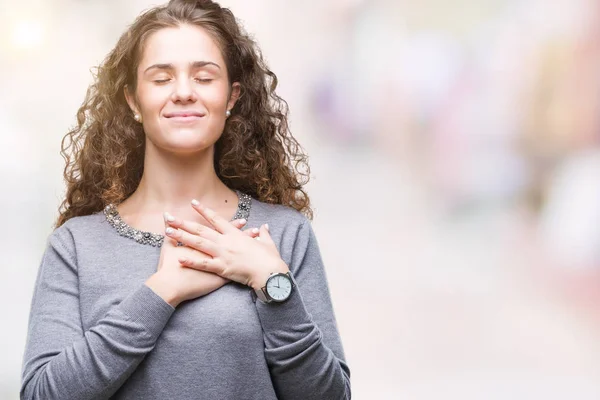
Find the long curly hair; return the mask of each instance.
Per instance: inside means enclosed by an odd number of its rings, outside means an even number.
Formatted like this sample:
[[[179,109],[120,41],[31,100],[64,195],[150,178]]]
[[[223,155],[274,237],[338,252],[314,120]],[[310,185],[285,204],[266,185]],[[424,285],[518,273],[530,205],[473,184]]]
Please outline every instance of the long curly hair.
[[[210,0],[172,0],[166,5],[153,8],[143,12],[120,38],[115,47],[94,71],[94,82],[89,86],[84,100],[77,113],[77,124],[65,136],[61,143],[61,154],[65,160],[64,177],[67,184],[66,196],[60,206],[55,229],[72,217],[87,215],[100,211],[109,203],[118,204],[130,196],[136,189],[142,177],[145,151],[145,135],[142,126],[134,120],[124,94],[125,86],[135,89],[137,66],[141,58],[145,42],[150,35],[160,29],[187,24],[199,26],[206,30],[220,46],[227,66],[229,82],[240,82],[241,94],[226,122],[223,133],[215,145],[214,165],[218,176],[229,188],[240,190],[263,202],[290,206],[312,219],[310,200],[303,186],[308,182],[310,175],[307,156],[290,131],[288,124],[288,104],[274,92],[278,82],[276,76],[267,66],[257,45],[238,23],[230,10]]]

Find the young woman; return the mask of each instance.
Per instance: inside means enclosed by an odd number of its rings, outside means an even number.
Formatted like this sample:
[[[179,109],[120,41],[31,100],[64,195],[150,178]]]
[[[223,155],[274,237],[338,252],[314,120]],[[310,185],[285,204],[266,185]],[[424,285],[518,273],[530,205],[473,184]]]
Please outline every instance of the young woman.
[[[266,67],[254,42],[241,30],[231,12],[211,1],[176,0],[143,13],[123,35],[100,67],[78,116],[78,124],[63,140],[68,188],[54,232],[49,237],[34,289],[23,367],[21,399],[350,399],[350,375],[337,329],[319,248],[310,224],[311,210],[304,188],[308,174],[305,155],[288,130],[286,103],[275,94],[276,76]]]

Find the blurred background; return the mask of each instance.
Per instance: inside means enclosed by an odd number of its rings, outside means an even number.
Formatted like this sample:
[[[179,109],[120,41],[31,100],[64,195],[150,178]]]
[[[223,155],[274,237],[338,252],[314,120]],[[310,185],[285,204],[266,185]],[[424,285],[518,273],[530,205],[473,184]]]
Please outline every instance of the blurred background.
[[[328,0],[301,2],[270,0],[223,0],[258,41],[272,69],[280,79],[279,93],[290,103],[292,129],[311,157],[312,180],[308,187],[316,211],[313,223],[325,262],[338,323],[352,375],[354,399],[600,399],[600,3],[593,0]],[[148,1],[86,0],[0,0],[0,203],[6,213],[0,248],[4,278],[0,280],[0,302],[5,317],[0,332],[0,399],[17,399],[33,283],[63,192],[60,140],[71,126],[91,78],[90,69],[100,62],[140,11],[156,4]]]

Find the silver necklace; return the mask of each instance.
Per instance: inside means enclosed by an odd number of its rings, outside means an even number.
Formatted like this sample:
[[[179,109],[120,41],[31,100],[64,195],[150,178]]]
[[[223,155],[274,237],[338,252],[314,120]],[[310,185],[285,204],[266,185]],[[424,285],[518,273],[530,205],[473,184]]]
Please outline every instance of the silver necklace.
[[[103,208],[106,219],[111,226],[115,228],[118,234],[124,237],[132,239],[141,244],[154,246],[155,247],[161,247],[164,240],[164,235],[151,232],[143,231],[137,229],[130,226],[124,222],[118,212],[116,205],[112,203]],[[251,207],[251,196],[236,190],[236,193],[238,197],[238,206],[235,214],[231,221],[243,218],[247,220],[249,216]],[[184,244],[178,242],[179,247]]]

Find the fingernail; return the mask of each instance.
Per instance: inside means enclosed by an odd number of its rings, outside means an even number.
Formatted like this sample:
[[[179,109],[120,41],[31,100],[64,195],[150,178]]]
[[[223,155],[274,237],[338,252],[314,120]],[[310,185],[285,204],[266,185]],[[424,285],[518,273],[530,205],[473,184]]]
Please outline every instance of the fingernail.
[[[267,224],[265,224],[265,227],[268,232],[269,230],[269,225]]]
[[[252,231],[253,233],[258,234],[259,233],[259,229],[257,228],[253,228]]]
[[[239,223],[242,224],[242,225],[247,223],[247,220],[243,218],[239,220]]]
[[[166,230],[167,235],[171,235],[176,231],[171,227],[167,227]]]
[[[194,199],[190,202],[195,206],[199,206],[201,204],[195,199]]]
[[[171,215],[166,212],[165,213],[165,220],[171,222],[175,221],[175,217]]]

